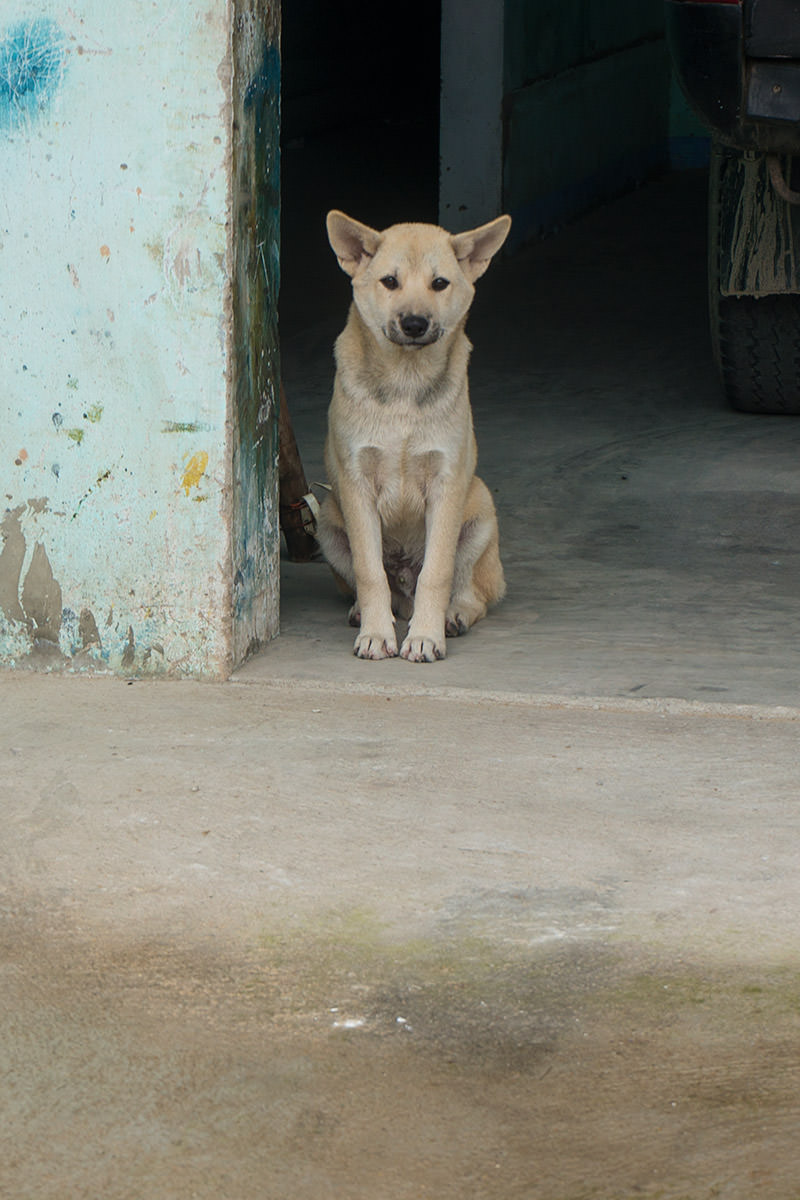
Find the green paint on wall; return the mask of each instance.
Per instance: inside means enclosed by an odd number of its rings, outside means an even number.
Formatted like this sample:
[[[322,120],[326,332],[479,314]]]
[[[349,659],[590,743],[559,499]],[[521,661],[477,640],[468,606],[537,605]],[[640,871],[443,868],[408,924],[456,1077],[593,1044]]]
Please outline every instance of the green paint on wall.
[[[211,424],[206,422],[180,422],[166,420],[162,422],[162,433],[187,433],[210,432],[214,429]]]

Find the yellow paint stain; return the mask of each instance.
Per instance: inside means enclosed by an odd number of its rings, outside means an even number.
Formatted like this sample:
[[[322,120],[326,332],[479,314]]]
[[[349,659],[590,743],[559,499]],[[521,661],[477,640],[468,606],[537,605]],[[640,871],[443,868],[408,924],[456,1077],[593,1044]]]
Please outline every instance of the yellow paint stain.
[[[155,518],[157,514],[157,510],[152,510],[150,514],[149,515],[149,520],[152,520],[151,521]]]
[[[199,451],[190,458],[185,468],[182,480],[182,485],[187,497],[192,487],[199,486],[200,481],[207,468],[209,457],[207,452],[203,451]]]

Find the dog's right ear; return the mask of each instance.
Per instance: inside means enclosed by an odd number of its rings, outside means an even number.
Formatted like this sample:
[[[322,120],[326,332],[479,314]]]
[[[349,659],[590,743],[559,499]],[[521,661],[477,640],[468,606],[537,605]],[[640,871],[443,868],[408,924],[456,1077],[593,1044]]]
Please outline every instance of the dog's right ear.
[[[379,232],[349,217],[341,211],[333,210],[327,214],[326,222],[329,241],[342,269],[352,277],[364,260],[372,257],[376,251],[380,242]]]

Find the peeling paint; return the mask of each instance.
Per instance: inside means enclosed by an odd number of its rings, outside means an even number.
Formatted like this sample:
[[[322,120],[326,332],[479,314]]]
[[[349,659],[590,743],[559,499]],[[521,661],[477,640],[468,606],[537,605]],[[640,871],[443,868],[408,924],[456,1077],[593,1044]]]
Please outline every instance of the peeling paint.
[[[62,588],[54,576],[49,558],[42,543],[38,541],[34,547],[31,563],[21,590],[21,602],[34,641],[42,640],[58,645],[62,611]]]
[[[122,657],[121,664],[123,669],[128,670],[134,666],[135,662],[135,642],[133,629],[131,625],[128,627],[127,642]]]
[[[0,609],[11,622],[25,622],[25,616],[19,597],[19,585],[26,549],[25,539],[22,531],[20,519],[26,507],[22,505],[6,513],[0,525],[0,535],[3,541],[3,547],[0,553]]]
[[[79,631],[82,645],[85,649],[94,645],[101,646],[101,640],[98,628],[93,614],[87,607],[81,611],[79,625]]]

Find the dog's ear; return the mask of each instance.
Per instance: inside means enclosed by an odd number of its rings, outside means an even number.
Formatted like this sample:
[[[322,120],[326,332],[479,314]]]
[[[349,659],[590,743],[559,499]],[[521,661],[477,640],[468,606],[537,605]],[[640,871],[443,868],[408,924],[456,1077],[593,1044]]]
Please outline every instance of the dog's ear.
[[[380,242],[379,232],[349,217],[341,211],[333,210],[327,214],[326,222],[329,241],[342,269],[349,275],[353,276],[363,261],[372,257],[376,251]]]
[[[511,226],[511,218],[505,214],[475,229],[451,236],[451,243],[462,270],[471,283],[477,280],[486,270],[492,258],[505,241]]]

